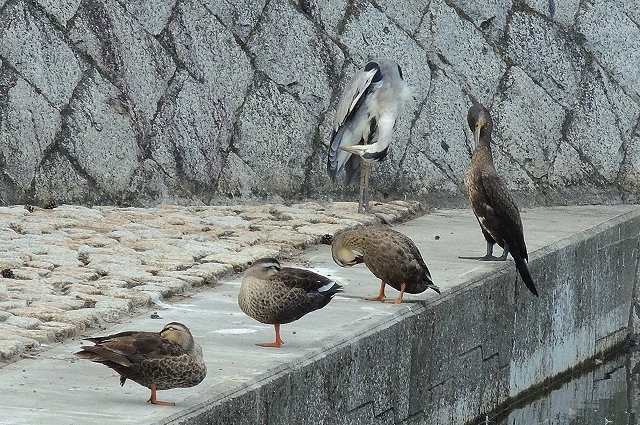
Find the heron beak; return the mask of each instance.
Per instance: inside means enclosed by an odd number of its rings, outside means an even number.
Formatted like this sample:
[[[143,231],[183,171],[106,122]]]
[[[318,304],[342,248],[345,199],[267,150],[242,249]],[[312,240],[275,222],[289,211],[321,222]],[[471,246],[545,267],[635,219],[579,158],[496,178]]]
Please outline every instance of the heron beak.
[[[355,145],[353,146],[340,146],[339,149],[347,152],[357,154],[361,156],[363,155],[367,147],[366,145]]]

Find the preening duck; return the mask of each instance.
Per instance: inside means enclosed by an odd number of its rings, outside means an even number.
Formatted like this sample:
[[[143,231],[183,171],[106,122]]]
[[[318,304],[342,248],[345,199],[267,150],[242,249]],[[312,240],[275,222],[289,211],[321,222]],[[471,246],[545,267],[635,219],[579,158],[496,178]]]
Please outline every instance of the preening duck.
[[[405,235],[386,226],[365,226],[357,229],[345,231],[338,234],[332,238],[325,235],[324,242],[331,244],[332,256],[335,262],[342,267],[351,266],[363,262],[373,274],[382,280],[379,295],[366,299],[379,301],[385,299],[385,285],[389,285],[400,292],[398,298],[387,302],[398,303],[402,302],[404,293],[418,294],[430,288],[440,294],[439,288],[434,284],[429,270],[419,250],[411,239]]]

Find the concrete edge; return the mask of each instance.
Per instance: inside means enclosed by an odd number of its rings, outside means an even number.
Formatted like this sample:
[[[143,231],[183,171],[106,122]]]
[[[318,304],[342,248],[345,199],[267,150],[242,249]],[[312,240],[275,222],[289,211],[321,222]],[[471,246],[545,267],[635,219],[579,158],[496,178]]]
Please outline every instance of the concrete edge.
[[[264,375],[242,384],[237,388],[220,396],[213,397],[164,419],[156,424],[198,424],[211,423],[213,411],[226,410],[225,406],[234,410],[237,414],[227,417],[228,421],[219,416],[213,423],[251,423],[269,409],[265,404],[265,391],[279,392],[265,387],[286,386],[282,381],[295,380],[294,375],[304,372],[314,374],[312,364],[329,361],[334,357],[364,350],[373,345],[383,331],[396,331],[392,328],[407,326],[412,329],[417,321],[425,321],[429,316],[433,317],[436,311],[456,303],[461,298],[477,300],[498,299],[505,302],[506,309],[516,310],[516,301],[531,304],[528,294],[518,288],[512,289],[516,272],[511,261],[500,267],[448,290],[441,298],[415,303],[410,310],[398,313],[373,325],[364,332],[344,338],[337,342],[319,347],[315,352],[291,363],[270,370]],[[624,228],[638,229],[623,240],[636,240],[636,251],[633,273],[637,277],[638,263],[638,234],[640,230],[640,211],[631,211],[620,215],[577,234],[568,237],[530,253],[530,266],[535,274],[543,260],[566,248],[591,241],[596,242],[609,231],[613,239],[610,245],[620,243]],[[511,397],[508,391],[497,390],[491,403],[485,398],[484,403],[471,403],[475,406],[465,406],[466,415],[459,410],[463,407],[455,397],[460,389],[452,388],[452,396],[429,397],[430,402],[436,405],[438,413],[418,418],[417,412],[411,412],[402,419],[397,416],[397,406],[392,407],[395,423],[468,423],[481,414],[492,410]],[[333,417],[329,423],[349,423],[353,421],[352,412],[370,404],[357,404],[357,408],[345,412],[342,418]],[[366,411],[372,410],[363,423],[379,423],[374,408],[365,407]],[[441,384],[431,384],[422,390],[431,391],[446,384],[451,379],[445,379]],[[227,405],[234,403],[245,408],[251,407],[254,412],[244,412]],[[508,363],[501,362],[496,371],[508,372]],[[496,287],[506,292],[494,297]],[[428,356],[422,362],[428,364],[434,357]],[[274,418],[266,423],[285,423]],[[361,385],[371,377],[363,375]],[[516,318],[506,314],[507,322]],[[627,304],[627,311],[631,312],[630,300]],[[437,421],[418,422],[427,418]],[[410,370],[421,369],[411,364]],[[400,340],[395,346],[400,347],[404,341]],[[508,357],[513,356],[513,345],[510,351]],[[600,251],[605,246],[598,246],[595,250]],[[639,283],[634,281],[634,291]],[[463,355],[474,351],[468,349]],[[456,378],[449,383],[456,383]],[[472,416],[467,411],[474,411]],[[593,351],[592,356],[599,354]],[[425,373],[423,366],[420,372]],[[615,342],[616,337],[609,342]]]

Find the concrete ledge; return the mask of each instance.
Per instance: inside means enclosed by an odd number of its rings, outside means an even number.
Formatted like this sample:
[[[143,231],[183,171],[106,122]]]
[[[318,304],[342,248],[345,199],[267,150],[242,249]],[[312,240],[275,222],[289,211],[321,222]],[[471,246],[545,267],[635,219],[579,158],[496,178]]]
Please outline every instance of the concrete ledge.
[[[533,298],[520,281],[514,286],[517,274],[510,264],[450,290],[441,298],[431,299],[374,326],[353,338],[329,346],[317,354],[289,364],[241,389],[203,403],[160,422],[164,424],[320,424],[460,424],[470,422],[526,389],[564,371],[622,341],[627,335],[631,302],[637,267],[640,226],[640,210],[635,210],[535,251],[531,256],[530,267],[541,292],[540,299]]]
[[[285,264],[307,267],[337,279],[346,290],[326,307],[282,328],[283,349],[266,349],[253,344],[273,338],[273,327],[259,324],[239,311],[236,300],[240,278],[236,276],[211,289],[194,294],[179,303],[157,306],[162,322],[146,314],[111,328],[99,334],[130,329],[159,330],[164,323],[175,320],[187,324],[202,347],[209,370],[207,378],[197,387],[163,392],[162,399],[176,402],[175,409],[147,405],[148,390],[130,382],[119,388],[117,375],[103,366],[73,359],[80,342],[62,344],[33,359],[22,360],[0,369],[0,422],[6,423],[88,424],[100,422],[131,424],[395,424],[462,424],[471,422],[522,391],[593,356],[625,339],[629,328],[633,289],[637,279],[640,224],[640,206],[592,206],[584,207],[533,208],[522,213],[532,269],[541,297],[533,297],[517,278],[513,262],[489,263],[457,258],[484,254],[485,243],[470,210],[438,210],[396,227],[416,241],[444,295],[429,293],[406,296],[407,302],[397,305],[362,301],[361,297],[376,293],[379,283],[364,266],[342,269],[332,262],[328,246],[317,246]]]

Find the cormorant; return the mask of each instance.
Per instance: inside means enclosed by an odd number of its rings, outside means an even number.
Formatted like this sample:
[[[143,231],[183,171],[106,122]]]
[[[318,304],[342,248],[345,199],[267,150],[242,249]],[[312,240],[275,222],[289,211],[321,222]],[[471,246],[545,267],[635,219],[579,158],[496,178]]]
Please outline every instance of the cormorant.
[[[506,184],[498,174],[494,166],[491,149],[492,120],[489,111],[479,103],[474,101],[473,106],[469,109],[467,118],[468,124],[474,135],[474,142],[475,146],[471,161],[465,177],[465,181],[473,211],[480,225],[483,234],[487,243],[485,256],[478,259],[492,261],[504,261],[509,253],[513,257],[518,271],[527,287],[534,295],[539,296],[527,265],[528,255],[523,233],[523,228],[518,208]],[[493,257],[493,247],[496,242],[503,248],[503,254],[499,257]]]

